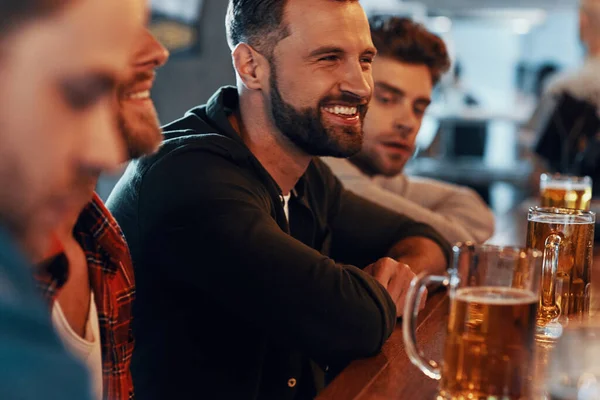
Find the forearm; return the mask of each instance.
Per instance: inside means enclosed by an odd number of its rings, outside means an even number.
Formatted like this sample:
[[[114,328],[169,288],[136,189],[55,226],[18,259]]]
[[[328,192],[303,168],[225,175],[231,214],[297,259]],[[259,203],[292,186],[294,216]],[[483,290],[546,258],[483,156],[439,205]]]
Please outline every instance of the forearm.
[[[430,239],[422,237],[411,237],[402,240],[395,244],[389,252],[387,256],[395,259],[410,266],[415,274],[425,271],[436,274],[443,273],[447,268],[448,263],[442,249],[439,244]]]

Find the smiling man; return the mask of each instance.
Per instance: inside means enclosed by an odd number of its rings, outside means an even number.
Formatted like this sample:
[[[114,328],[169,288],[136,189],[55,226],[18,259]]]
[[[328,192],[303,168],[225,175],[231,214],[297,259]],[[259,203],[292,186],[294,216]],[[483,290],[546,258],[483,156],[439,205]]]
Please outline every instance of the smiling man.
[[[330,158],[323,159],[347,188],[381,205],[433,226],[450,242],[467,241],[483,242],[493,234],[494,220],[492,212],[474,191],[470,189],[433,180],[406,176],[402,172],[415,150],[415,143],[425,112],[431,101],[431,94],[440,77],[451,66],[444,42],[420,25],[404,18],[376,17],[371,18],[372,37],[379,53],[373,65],[374,96],[364,123],[364,142],[361,152],[347,160]]]
[[[372,91],[371,63],[376,52],[372,42],[367,19],[357,0],[230,0],[226,25],[238,86],[221,88],[205,105],[196,108],[165,128],[166,141],[156,155],[132,163],[107,202],[123,229],[131,249],[137,281],[134,328],[136,340],[132,369],[137,394],[144,399],[184,398],[237,399],[312,399],[323,386],[328,365],[336,368],[353,359],[376,354],[392,331],[397,317],[402,313],[405,293],[417,270],[443,271],[449,246],[432,228],[378,206],[345,191],[326,166],[312,156],[323,155],[346,157],[358,152],[362,143],[362,126]]]
[[[131,323],[135,284],[130,253],[119,227],[94,190],[100,171],[78,181],[77,191],[82,195],[79,202],[73,202],[54,234],[56,246],[47,256],[36,276],[39,288],[52,309],[52,323],[66,347],[87,366],[90,373],[95,399],[125,400],[133,398],[133,386],[130,369],[130,365],[134,344]],[[117,119],[120,135],[125,141],[128,158],[136,158],[156,150],[162,139],[161,131],[154,105],[150,97],[150,90],[154,81],[155,69],[163,65],[168,57],[168,52],[152,35],[149,31],[141,26],[130,61],[128,78],[119,84],[116,91],[118,108]]]

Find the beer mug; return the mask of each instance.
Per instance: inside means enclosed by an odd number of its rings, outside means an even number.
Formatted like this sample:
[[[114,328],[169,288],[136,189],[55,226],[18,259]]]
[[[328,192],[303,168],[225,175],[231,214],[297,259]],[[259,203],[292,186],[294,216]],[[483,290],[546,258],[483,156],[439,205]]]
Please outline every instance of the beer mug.
[[[544,173],[540,177],[540,185],[541,207],[554,207],[589,210],[592,196],[592,179],[587,176],[583,177],[569,176],[557,174],[552,175]]]
[[[533,369],[535,324],[542,257],[542,253],[536,250],[473,244],[469,242],[453,246],[453,262],[446,276],[438,276],[422,273],[413,280],[407,295],[403,321],[403,337],[409,358],[426,376],[440,381],[439,399],[530,399],[533,388],[531,374]],[[415,323],[418,313],[417,306],[425,286],[432,283],[443,284],[449,288],[450,309],[442,368],[434,361],[426,360],[416,346]]]
[[[581,319],[589,315],[591,287],[591,273],[593,253],[595,213],[588,211],[560,208],[549,208],[533,207],[528,211],[527,248],[540,250],[544,254],[542,267],[537,326],[537,340],[555,340],[560,336],[565,325],[572,319]]]

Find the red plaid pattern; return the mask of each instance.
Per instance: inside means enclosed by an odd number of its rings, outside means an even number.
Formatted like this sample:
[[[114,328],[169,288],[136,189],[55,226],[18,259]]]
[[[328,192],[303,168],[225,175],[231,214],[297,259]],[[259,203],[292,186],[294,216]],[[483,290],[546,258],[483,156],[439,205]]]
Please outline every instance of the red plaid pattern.
[[[134,343],[132,332],[132,305],[135,295],[135,285],[131,257],[122,232],[118,225],[97,194],[82,212],[74,229],[74,236],[81,245],[86,255],[89,270],[90,284],[93,291],[98,313],[101,338],[103,370],[103,398],[107,400],[122,400],[134,398],[130,366]],[[65,256],[61,254],[39,268],[36,274],[39,289],[51,308],[68,275],[68,264]]]

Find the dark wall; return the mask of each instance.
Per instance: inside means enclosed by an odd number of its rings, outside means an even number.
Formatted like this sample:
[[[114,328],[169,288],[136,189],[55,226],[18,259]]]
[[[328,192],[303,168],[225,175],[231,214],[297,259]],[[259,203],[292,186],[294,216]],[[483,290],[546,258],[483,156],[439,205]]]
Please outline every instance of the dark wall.
[[[224,23],[228,0],[204,0],[204,7],[200,22],[200,50],[197,58],[180,58],[174,57],[163,67],[159,70],[152,94],[162,123],[166,123],[182,116],[184,112],[196,105],[205,103],[215,90],[224,85],[234,85],[235,81],[230,52],[226,39]]]

